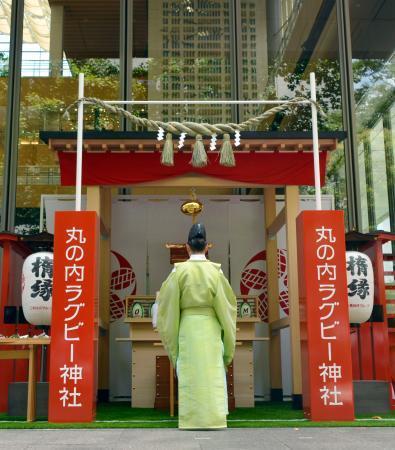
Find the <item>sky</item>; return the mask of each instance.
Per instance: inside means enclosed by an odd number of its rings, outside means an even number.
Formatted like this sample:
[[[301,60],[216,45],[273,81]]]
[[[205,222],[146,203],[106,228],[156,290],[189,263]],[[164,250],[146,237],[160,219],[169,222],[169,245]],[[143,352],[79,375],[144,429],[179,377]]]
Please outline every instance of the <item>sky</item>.
[[[37,43],[23,43],[22,52],[22,77],[33,77],[38,76],[42,77],[49,76],[49,52],[45,51]],[[0,34],[0,52],[8,55],[9,49],[10,36],[5,34]],[[71,76],[71,74],[66,59],[64,58],[63,76]]]

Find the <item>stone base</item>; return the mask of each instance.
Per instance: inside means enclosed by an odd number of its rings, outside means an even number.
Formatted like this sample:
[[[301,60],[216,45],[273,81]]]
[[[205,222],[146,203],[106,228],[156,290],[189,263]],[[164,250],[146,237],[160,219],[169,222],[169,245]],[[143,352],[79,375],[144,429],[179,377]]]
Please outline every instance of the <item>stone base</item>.
[[[28,382],[13,382],[9,383],[8,396],[8,415],[11,416],[26,417],[27,413],[27,402]],[[36,416],[41,418],[48,417],[48,398],[49,382],[37,382],[36,399]]]
[[[391,408],[390,403],[390,382],[373,380],[360,380],[358,381],[353,381],[355,414],[381,414],[390,412]]]
[[[107,389],[98,389],[97,396],[97,401],[100,403],[108,403],[109,401],[109,390]]]
[[[302,394],[292,394],[292,408],[295,410],[301,410],[303,409],[303,405]]]
[[[283,400],[283,390],[280,388],[272,388],[270,392],[270,399],[271,401],[282,402]]]

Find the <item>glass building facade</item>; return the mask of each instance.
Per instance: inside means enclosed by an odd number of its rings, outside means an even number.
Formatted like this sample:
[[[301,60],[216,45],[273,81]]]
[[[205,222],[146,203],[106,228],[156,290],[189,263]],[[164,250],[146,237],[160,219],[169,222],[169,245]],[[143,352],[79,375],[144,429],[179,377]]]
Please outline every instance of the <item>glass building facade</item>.
[[[86,79],[85,95],[105,99],[197,99],[287,99],[299,95],[309,95],[309,72],[314,71],[317,77],[318,99],[325,114],[318,119],[321,131],[346,131],[346,138],[340,142],[329,163],[325,191],[334,195],[336,207],[347,210],[347,227],[365,232],[380,229],[395,232],[394,108],[394,90],[395,3],[388,0],[86,0],[0,0],[0,169],[1,229],[22,233],[38,231],[41,194],[73,193],[72,189],[60,186],[60,175],[55,153],[39,140],[39,131],[76,130],[76,112],[72,110],[69,117],[64,117],[65,108],[77,98],[77,74],[84,71]],[[145,106],[132,107],[134,114],[165,120],[184,120],[217,122],[240,121],[260,111],[256,106]],[[259,126],[259,130],[302,131],[311,129],[309,109],[301,107],[297,112],[279,114]],[[118,117],[109,116],[96,107],[86,108],[85,128],[92,130],[125,130],[131,127]]]

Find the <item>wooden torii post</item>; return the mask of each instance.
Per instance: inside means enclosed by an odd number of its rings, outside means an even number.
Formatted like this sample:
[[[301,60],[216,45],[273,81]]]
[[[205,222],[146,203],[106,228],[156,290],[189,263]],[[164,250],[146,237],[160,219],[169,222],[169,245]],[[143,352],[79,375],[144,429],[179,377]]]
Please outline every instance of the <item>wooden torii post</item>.
[[[276,215],[276,199],[274,186],[264,188],[266,238],[266,258],[268,301],[269,308],[270,346],[271,399],[282,401],[283,397],[282,385],[280,329],[290,327],[292,368],[292,391],[294,408],[301,408],[302,394],[301,352],[300,343],[299,310],[298,269],[297,259],[296,220],[299,210],[299,186],[285,186],[285,204],[280,212]],[[286,227],[287,259],[288,295],[289,301],[289,316],[280,318],[279,307],[277,234],[284,225]]]
[[[98,400],[108,401],[109,385],[109,347],[110,343],[109,338],[110,310],[111,256],[111,210],[112,202],[111,187],[95,186],[87,186],[87,210],[95,211],[99,218],[100,227],[99,246],[99,256],[100,260],[99,265],[100,274],[99,279],[99,346],[100,350],[98,356]]]

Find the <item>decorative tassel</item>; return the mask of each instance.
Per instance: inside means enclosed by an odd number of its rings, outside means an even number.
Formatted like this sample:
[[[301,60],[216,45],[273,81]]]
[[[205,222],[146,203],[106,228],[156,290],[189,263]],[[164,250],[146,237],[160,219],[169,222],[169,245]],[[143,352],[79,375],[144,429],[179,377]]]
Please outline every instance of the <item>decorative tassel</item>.
[[[161,156],[161,164],[165,166],[174,166],[174,148],[172,138],[172,134],[167,132],[166,137],[166,138]]]
[[[233,167],[236,165],[235,160],[233,149],[230,140],[230,135],[228,134],[224,134],[223,137],[223,142],[220,151],[220,164],[227,167]]]
[[[199,134],[197,135],[196,136],[196,141],[194,145],[191,162],[192,166],[197,167],[203,167],[207,165],[207,154],[205,150],[201,135]]]

